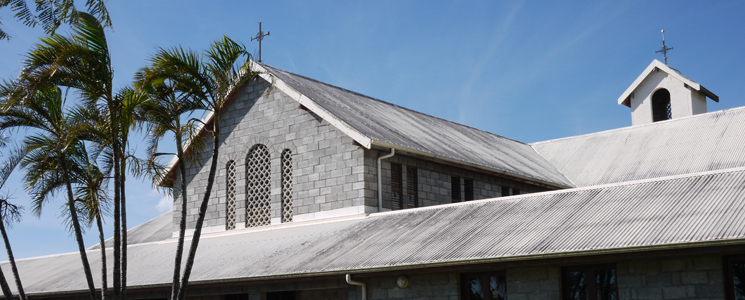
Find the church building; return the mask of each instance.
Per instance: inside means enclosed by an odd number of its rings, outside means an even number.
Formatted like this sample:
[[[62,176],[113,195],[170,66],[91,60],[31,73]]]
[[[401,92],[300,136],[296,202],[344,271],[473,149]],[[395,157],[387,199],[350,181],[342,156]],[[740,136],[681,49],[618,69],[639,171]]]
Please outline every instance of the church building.
[[[399,106],[258,62],[251,67],[261,75],[237,89],[221,114],[221,142],[218,169],[186,298],[196,300],[435,299],[464,300],[487,299],[605,299],[745,299],[745,107],[707,113],[707,100],[720,101],[717,95],[663,63],[654,60],[617,100],[631,110],[632,126],[601,132],[528,144]],[[196,222],[199,205],[206,187],[212,152],[205,151],[194,164],[177,165],[173,159],[167,168],[168,176],[161,185],[175,188],[174,210],[129,230],[128,299],[168,299],[170,292],[180,213],[180,181],[187,181],[187,244]],[[89,297],[78,252],[19,260],[17,266],[30,299],[69,299]],[[99,250],[94,247],[87,252],[96,281],[100,279]],[[205,149],[212,149],[212,139],[205,138]],[[179,177],[181,167],[186,168],[186,178]],[[10,274],[7,261],[1,267]],[[212,122],[211,113],[203,121]]]

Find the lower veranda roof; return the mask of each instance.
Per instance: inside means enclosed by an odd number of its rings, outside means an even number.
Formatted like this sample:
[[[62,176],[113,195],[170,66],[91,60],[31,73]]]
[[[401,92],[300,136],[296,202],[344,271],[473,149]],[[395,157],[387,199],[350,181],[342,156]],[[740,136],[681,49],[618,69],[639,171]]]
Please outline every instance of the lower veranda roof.
[[[191,279],[192,284],[288,277],[301,277],[463,264],[564,256],[570,256],[709,245],[745,243],[745,168],[736,169],[585,188],[580,188],[373,214],[321,222],[291,223],[208,234],[201,239]],[[85,291],[86,285],[78,252],[19,260],[18,267],[28,294]],[[129,246],[128,284],[133,287],[168,286],[171,279],[175,238]],[[88,254],[95,279],[100,280],[99,250],[89,250]],[[9,265],[6,261],[1,267],[10,275]]]

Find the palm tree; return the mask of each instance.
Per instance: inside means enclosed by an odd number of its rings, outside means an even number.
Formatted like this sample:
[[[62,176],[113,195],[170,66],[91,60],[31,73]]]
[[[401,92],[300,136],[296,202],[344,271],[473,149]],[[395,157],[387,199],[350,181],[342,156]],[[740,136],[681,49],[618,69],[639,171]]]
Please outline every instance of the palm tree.
[[[159,144],[163,137],[169,132],[173,134],[176,143],[178,164],[182,179],[186,177],[185,160],[183,145],[184,140],[191,140],[196,130],[193,121],[182,125],[181,117],[201,108],[200,102],[196,101],[177,90],[175,81],[167,78],[180,75],[167,69],[160,69],[142,68],[135,76],[137,86],[148,95],[149,101],[143,104],[140,109],[141,119],[146,123],[149,136],[149,141],[148,151],[150,155],[149,163],[154,166],[156,157],[168,153],[158,153]],[[174,291],[178,291],[178,286],[183,249],[187,203],[186,182],[181,179],[181,210],[180,231],[174,269]],[[163,171],[153,167],[154,183],[162,180]],[[198,152],[204,146],[200,139],[195,139],[191,147],[200,148],[194,152]],[[175,193],[171,192],[175,198]]]
[[[2,234],[3,240],[11,267],[19,296],[21,300],[27,300],[15,261],[10,242],[6,230],[6,226],[11,227],[14,222],[20,221],[22,211],[23,207],[15,205],[9,202],[9,196],[0,197],[0,234]],[[8,154],[5,162],[0,170],[0,189],[2,189],[10,175],[25,156],[27,152],[26,147],[14,147]],[[4,275],[0,269],[0,280],[5,281]],[[3,292],[5,293],[7,284],[0,282],[3,286]],[[5,147],[8,141],[4,141],[1,147]],[[6,299],[11,299],[7,293],[5,295]]]
[[[201,124],[213,136],[213,144],[211,163],[206,190],[201,203],[199,213],[182,278],[178,280],[184,233],[181,229],[174,268],[174,279],[171,299],[183,300],[193,264],[201,233],[202,226],[214,182],[219,152],[220,138],[220,123],[221,111],[224,105],[232,96],[236,89],[255,76],[250,67],[250,55],[246,50],[244,46],[225,36],[212,44],[204,54],[207,59],[203,60],[196,52],[178,47],[170,49],[160,49],[156,55],[151,59],[151,67],[152,73],[162,76],[161,80],[165,79],[173,81],[174,87],[199,103],[212,114],[212,120],[210,124]],[[184,210],[182,210],[182,223],[185,218]],[[182,172],[182,182],[185,180]],[[185,166],[181,165],[183,171]]]
[[[107,213],[109,209],[110,200],[106,192],[106,178],[99,168],[86,155],[71,161],[84,163],[82,165],[76,164],[71,166],[71,168],[76,186],[75,191],[76,201],[82,204],[87,219],[89,228],[95,220],[99,236],[99,241],[101,252],[101,261],[102,265],[101,270],[102,282],[101,299],[106,300],[108,297],[107,274],[106,253],[105,241],[103,229],[103,215]]]
[[[122,104],[113,91],[113,71],[106,38],[103,26],[90,14],[77,12],[78,18],[72,34],[69,38],[58,35],[52,35],[43,39],[32,49],[24,63],[24,68],[18,79],[26,84],[17,93],[21,96],[33,94],[35,90],[46,85],[53,85],[73,88],[79,92],[87,106],[102,105],[109,113],[109,140],[111,144],[114,186],[113,204],[114,234],[114,276],[113,281],[114,299],[119,299],[121,288],[121,235],[122,229],[121,202],[122,188],[121,148],[122,130],[118,119]]]
[[[58,182],[62,181],[67,192],[69,215],[79,250],[84,271],[92,300],[96,300],[93,279],[85,248],[75,200],[73,192],[71,175],[69,169],[68,159],[80,156],[84,149],[83,143],[77,139],[77,124],[70,117],[65,114],[65,101],[59,88],[52,86],[38,87],[36,93],[25,99],[3,98],[0,102],[0,130],[12,128],[25,128],[34,130],[34,134],[24,137],[23,144],[25,155],[20,163],[21,167],[27,171],[24,180],[26,188],[33,196],[33,211],[38,215],[53,193],[59,188]]]
[[[74,0],[48,1],[35,1],[36,6],[35,10],[40,14],[36,17],[26,3],[26,0],[0,0],[0,8],[8,6],[15,12],[14,16],[26,26],[35,27],[40,21],[46,33],[51,35],[63,23],[74,24],[77,20],[79,12],[75,9]],[[111,27],[111,20],[105,5],[106,0],[86,0],[86,7],[91,14],[96,15],[100,22],[107,27]],[[0,27],[0,40],[5,39],[11,39]]]

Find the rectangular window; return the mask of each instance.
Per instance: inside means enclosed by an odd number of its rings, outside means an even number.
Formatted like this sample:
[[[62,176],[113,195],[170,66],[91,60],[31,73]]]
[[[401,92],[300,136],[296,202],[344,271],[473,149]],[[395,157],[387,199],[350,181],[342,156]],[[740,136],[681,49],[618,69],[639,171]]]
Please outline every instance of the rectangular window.
[[[520,195],[520,189],[513,188],[512,191],[512,195]]]
[[[391,163],[391,210],[398,210],[403,208],[403,200],[402,193],[403,195],[402,169],[401,165],[396,163]]]
[[[451,182],[452,202],[454,203],[461,202],[461,192],[460,177],[455,176],[451,176]]]
[[[242,293],[244,294],[230,294],[224,295],[224,300],[248,300],[248,294],[246,293]]]
[[[418,177],[417,168],[413,167],[407,166],[407,208],[413,208],[418,207]]]
[[[616,278],[616,269],[614,264],[608,264],[606,265],[593,265],[566,267],[562,268],[562,292],[564,300],[618,300],[618,292]]]
[[[281,292],[267,292],[266,295],[266,299],[269,300],[295,300],[296,298],[296,292],[294,291],[283,291]]]
[[[745,256],[726,256],[724,259],[725,267],[724,265],[725,277],[725,295],[727,300],[745,300]]]
[[[507,186],[503,186],[501,187],[502,197],[509,196],[510,194],[510,188]]]
[[[497,271],[495,272],[473,273],[463,274],[461,277],[461,300],[506,300],[506,277],[504,271]]]
[[[474,200],[474,195],[473,180],[471,179],[464,179],[464,200],[467,201]]]

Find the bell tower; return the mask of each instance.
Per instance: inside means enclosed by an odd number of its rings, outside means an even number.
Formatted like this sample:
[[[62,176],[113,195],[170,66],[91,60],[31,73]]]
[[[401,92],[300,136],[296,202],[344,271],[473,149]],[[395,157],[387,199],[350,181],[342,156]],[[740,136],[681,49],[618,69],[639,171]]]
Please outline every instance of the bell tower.
[[[617,102],[631,108],[632,120],[632,125],[644,124],[699,114],[707,112],[707,106],[706,97],[718,102],[719,97],[699,84],[684,76],[676,70],[655,59],[619,98]]]

